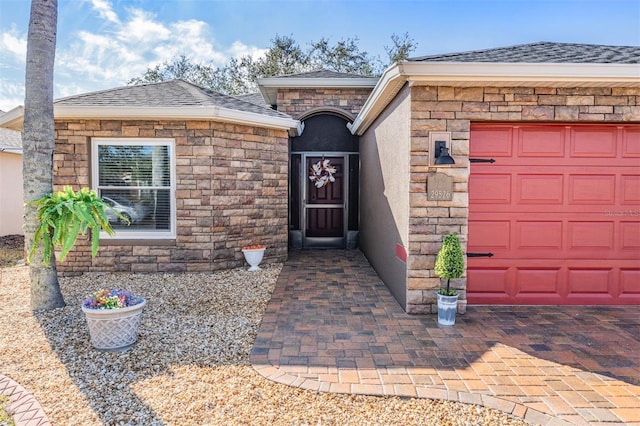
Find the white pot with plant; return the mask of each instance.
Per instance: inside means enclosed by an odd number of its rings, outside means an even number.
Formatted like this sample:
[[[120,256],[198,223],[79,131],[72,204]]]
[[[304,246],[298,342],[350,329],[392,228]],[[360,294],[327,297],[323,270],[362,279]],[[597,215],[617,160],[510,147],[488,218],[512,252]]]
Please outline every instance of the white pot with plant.
[[[250,245],[242,248],[243,256],[244,254],[245,259],[250,266],[249,271],[255,271],[260,270],[259,265],[263,258],[266,246],[262,245]]]
[[[85,314],[86,319],[92,344],[96,349],[108,351],[125,351],[137,340],[139,326],[141,321],[143,309],[146,304],[146,300],[140,297],[133,296],[129,291],[121,289],[114,289],[108,290],[104,289],[96,292],[85,299],[82,305],[82,310]]]
[[[464,256],[457,234],[449,234],[444,237],[443,243],[438,253],[435,265],[435,271],[436,275],[443,279],[447,279],[446,288],[440,288],[437,293],[438,315],[438,323],[442,325],[454,325],[457,308],[458,294],[457,290],[450,288],[450,280],[461,278],[464,273]]]

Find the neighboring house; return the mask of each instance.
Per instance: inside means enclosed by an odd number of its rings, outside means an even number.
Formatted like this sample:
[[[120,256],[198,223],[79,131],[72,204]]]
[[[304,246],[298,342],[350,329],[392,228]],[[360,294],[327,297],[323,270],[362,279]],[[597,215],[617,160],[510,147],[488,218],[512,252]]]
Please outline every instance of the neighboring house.
[[[88,244],[80,246],[59,269],[63,274],[90,271],[208,271],[242,265],[242,245],[265,243],[269,261],[284,261],[289,248],[359,248],[403,307],[410,313],[433,312],[439,280],[432,270],[444,234],[458,233],[469,256],[492,253],[493,257],[468,257],[466,278],[459,280],[461,312],[471,303],[555,305],[568,304],[617,305],[640,303],[640,47],[628,47],[551,43],[533,44],[411,59],[390,66],[379,79],[325,71],[262,79],[258,82],[263,99],[224,96],[181,81],[126,87],[69,97],[55,101],[56,132],[55,185],[90,186],[137,212],[138,218],[129,228],[116,223],[117,237],[105,238],[98,258],[90,258]],[[23,110],[16,109],[0,117],[0,126],[20,129]],[[436,165],[436,153],[444,145],[455,164]]]
[[[23,235],[23,216],[24,212],[23,203],[22,155],[22,145],[20,132],[3,128],[0,128],[0,236],[13,235]]]

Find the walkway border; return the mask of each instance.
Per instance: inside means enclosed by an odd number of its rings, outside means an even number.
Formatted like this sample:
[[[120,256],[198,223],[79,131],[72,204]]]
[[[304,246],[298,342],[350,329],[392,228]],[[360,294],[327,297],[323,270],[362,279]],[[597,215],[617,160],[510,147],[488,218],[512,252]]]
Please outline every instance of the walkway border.
[[[485,394],[448,390],[443,387],[433,387],[422,385],[382,385],[350,384],[315,380],[286,373],[287,367],[280,367],[269,365],[252,363],[253,368],[262,376],[272,381],[286,385],[319,392],[338,393],[377,396],[393,396],[442,400],[477,405],[497,410],[515,416],[533,424],[549,426],[571,426],[572,423],[526,406],[520,403]],[[326,373],[340,376],[341,371],[348,371],[336,368]],[[299,371],[299,366],[294,368]]]
[[[10,378],[0,374],[0,394],[9,396],[9,401],[8,410],[14,421],[17,426],[52,426],[46,415],[41,405],[32,394],[27,391],[19,384]]]

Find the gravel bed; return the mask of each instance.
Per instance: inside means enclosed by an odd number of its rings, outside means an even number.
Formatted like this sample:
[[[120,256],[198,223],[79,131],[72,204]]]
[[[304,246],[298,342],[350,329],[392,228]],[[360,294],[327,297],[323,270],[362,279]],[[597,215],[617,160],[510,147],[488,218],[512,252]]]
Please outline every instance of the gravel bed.
[[[67,306],[61,309],[35,314],[30,310],[28,267],[22,266],[0,269],[0,372],[18,382],[36,397],[54,425],[407,425],[525,425],[524,421],[491,409],[449,401],[320,393],[274,383],[257,374],[249,364],[249,353],[281,266],[265,265],[261,271],[251,273],[241,269],[208,274],[87,274],[81,277],[61,278],[60,282]],[[137,343],[125,353],[100,352],[92,349],[80,301],[98,288],[123,287],[147,299]]]

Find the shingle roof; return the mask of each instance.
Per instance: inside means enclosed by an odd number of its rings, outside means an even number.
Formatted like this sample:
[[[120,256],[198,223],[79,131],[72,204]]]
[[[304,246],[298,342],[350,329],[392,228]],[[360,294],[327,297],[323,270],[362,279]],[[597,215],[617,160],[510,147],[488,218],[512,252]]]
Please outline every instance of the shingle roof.
[[[15,151],[22,152],[22,141],[20,132],[4,128],[0,128],[0,151],[5,150],[12,151],[17,152]]]
[[[271,109],[265,108],[237,97],[230,96],[197,86],[182,80],[172,80],[164,82],[141,85],[128,86],[76,95],[56,100],[54,105],[73,106],[81,106],[166,107],[178,108],[182,106],[188,107],[207,106],[212,106],[282,118],[290,118],[290,116]]]
[[[233,96],[244,101],[249,102],[262,107],[271,109],[270,108],[270,107],[265,101],[261,93],[253,93],[249,94],[239,95]]]
[[[640,64],[640,46],[616,46],[585,44],[542,42],[534,43],[497,48],[410,58],[409,61],[420,62],[482,62],[505,63],[599,63],[622,64]]]
[[[279,78],[283,79],[292,78],[311,78],[334,79],[342,79],[355,78],[359,79],[364,78],[369,78],[373,76],[367,75],[363,75],[352,73],[337,72],[335,71],[324,69],[313,70],[313,71],[298,73],[276,76],[271,78]]]

